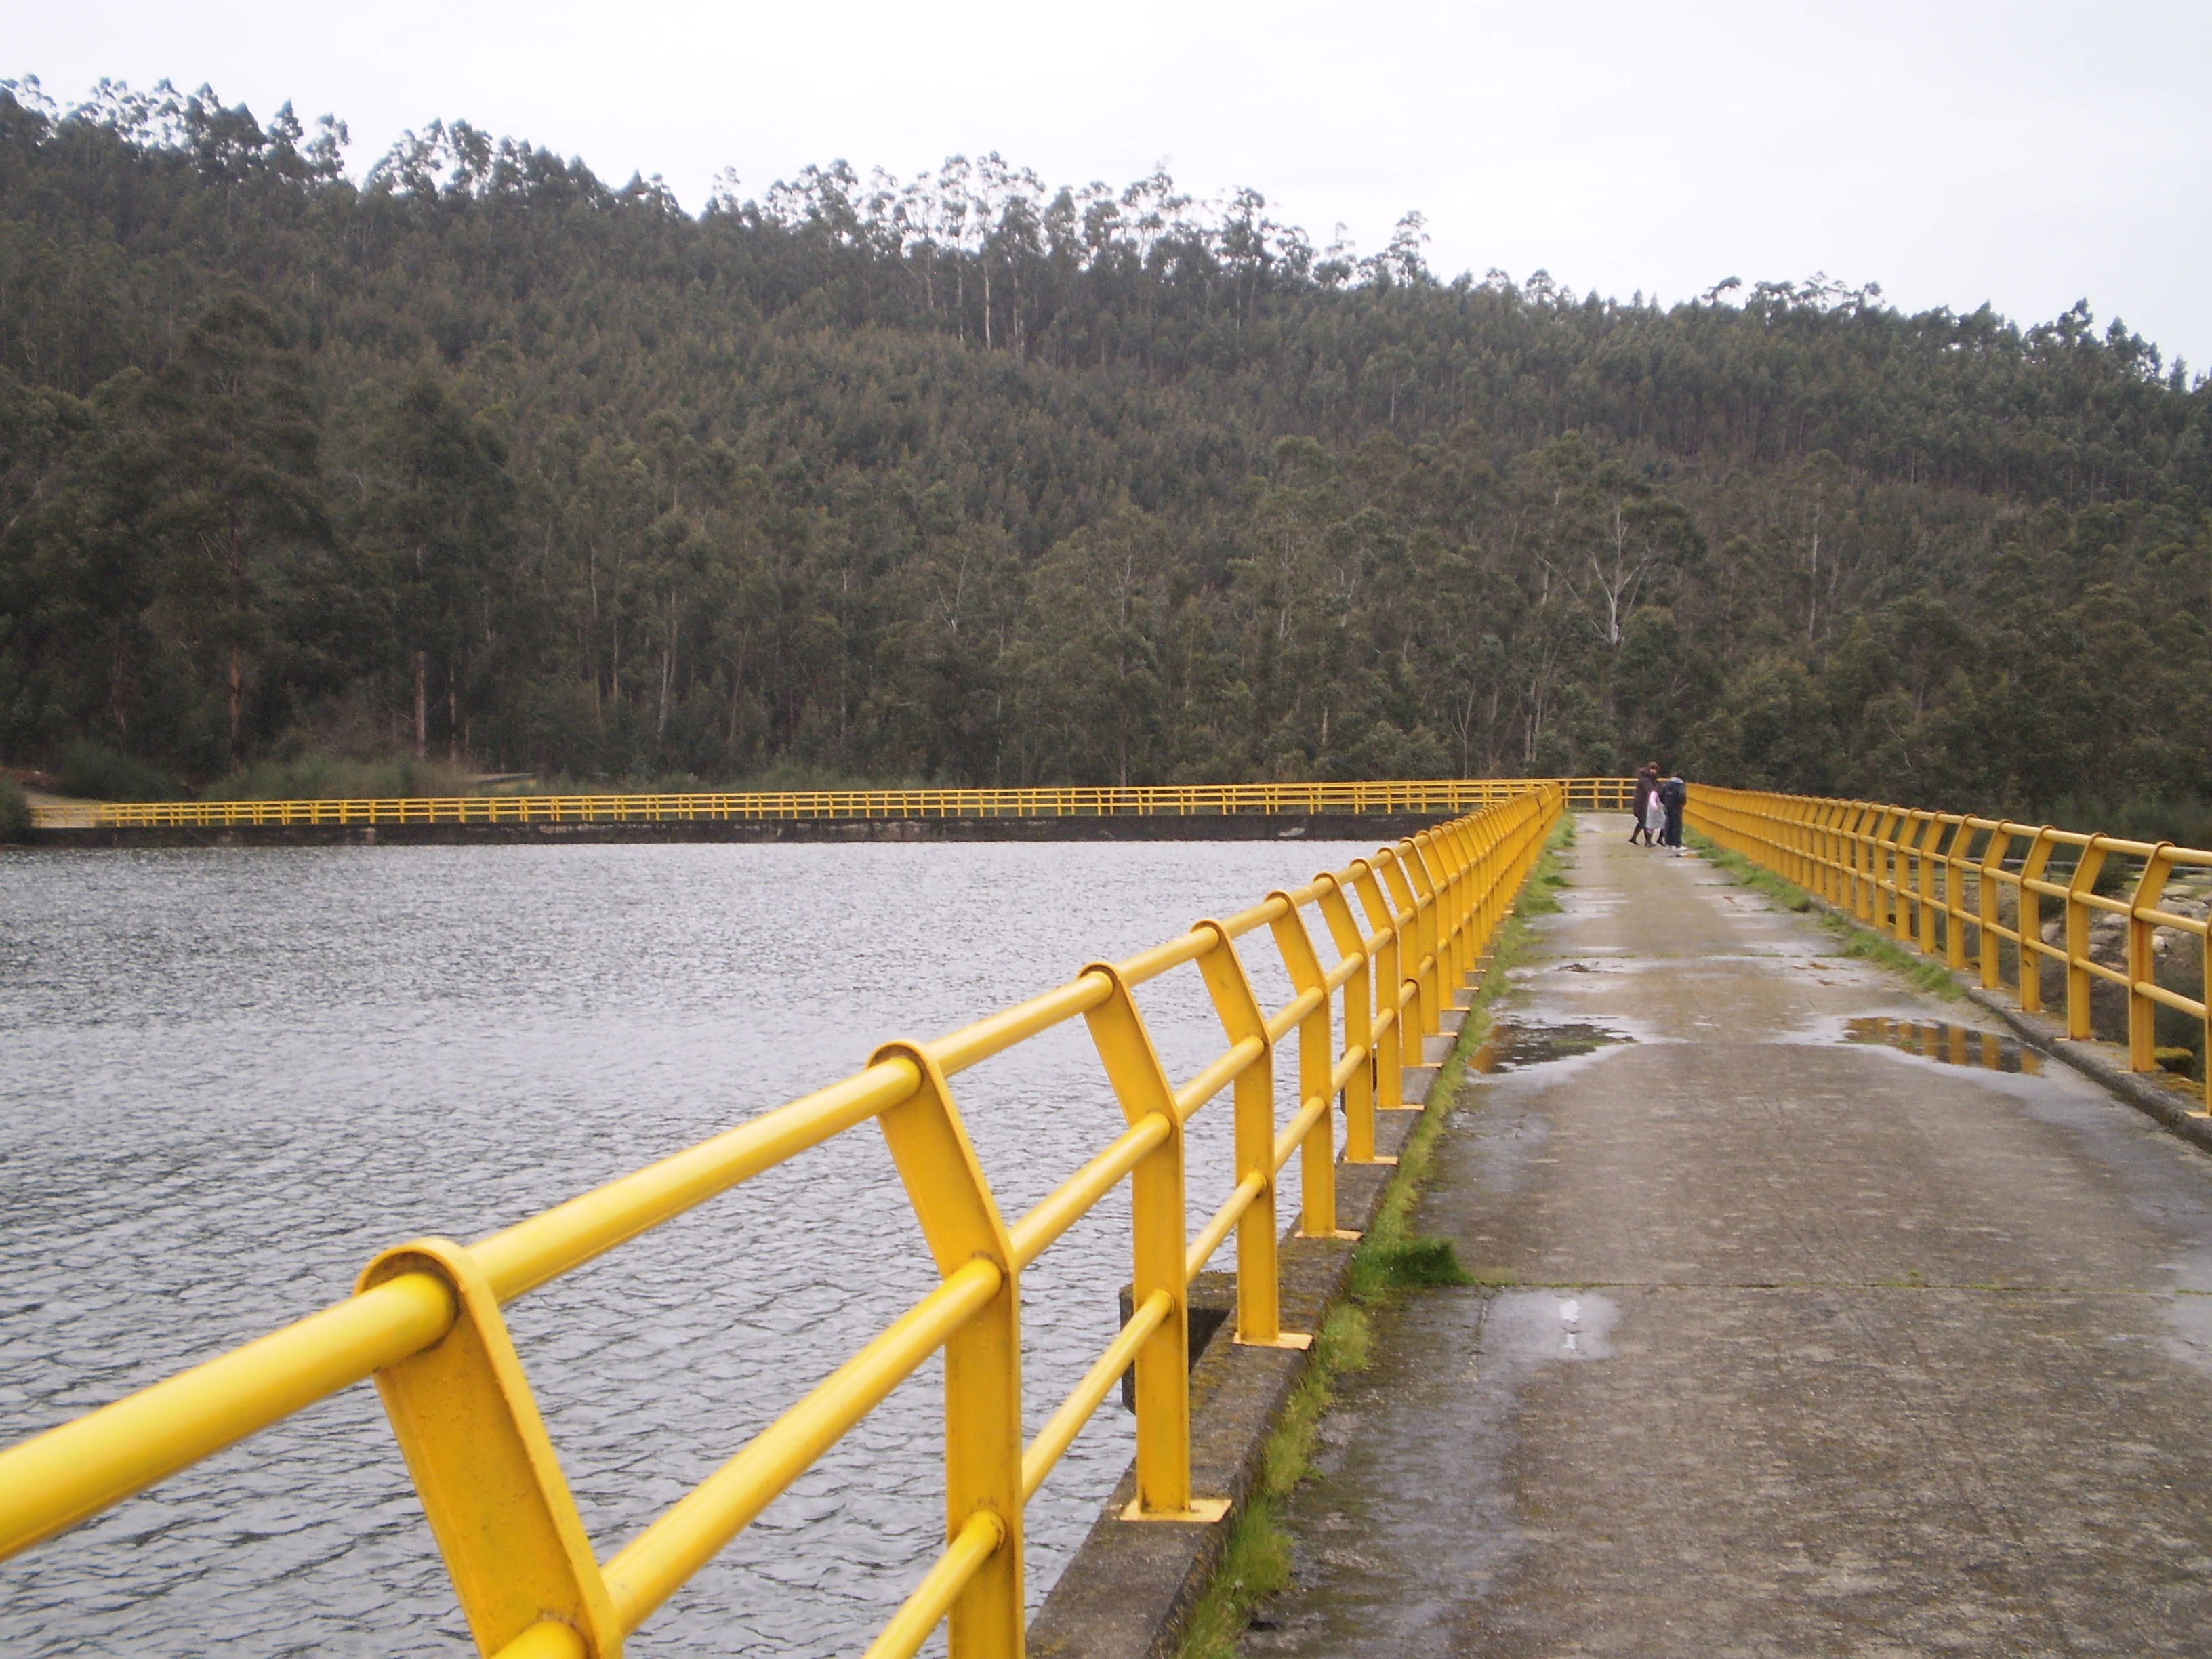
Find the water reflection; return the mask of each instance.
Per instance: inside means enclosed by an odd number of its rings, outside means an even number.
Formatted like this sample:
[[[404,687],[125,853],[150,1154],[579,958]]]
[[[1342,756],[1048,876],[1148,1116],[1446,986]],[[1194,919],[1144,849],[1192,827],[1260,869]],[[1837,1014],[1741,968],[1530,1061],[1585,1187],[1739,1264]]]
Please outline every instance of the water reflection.
[[[1883,1017],[1865,1017],[1846,1020],[1844,1042],[1881,1044],[1943,1063],[2009,1073],[2041,1075],[2044,1056],[2014,1039],[1941,1021],[1908,1021]]]
[[[27,854],[0,861],[0,1441],[49,1426],[338,1297],[378,1249],[424,1233],[472,1239],[861,1066],[876,1042],[944,1031],[1371,848],[1253,845],[491,848]],[[511,1305],[507,1315],[596,1549],[616,1550],[934,1280],[878,1135],[851,1133]],[[373,1391],[356,1388],[0,1568],[0,1653],[454,1654],[470,1645]],[[933,1368],[892,1397],[627,1644],[630,1654],[845,1653],[864,1647],[941,1542],[940,1382]],[[1121,1129],[1079,1020],[955,1081],[980,1156],[1010,1220]],[[1125,1205],[1109,1202],[1026,1273],[1024,1322],[1032,1432],[1111,1335],[1127,1261]],[[1031,1505],[1031,1592],[1048,1585],[1129,1456],[1128,1419],[1103,1412]],[[1185,1078],[1218,1052],[1222,1035],[1193,969],[1139,993],[1169,1069]],[[1191,1122],[1191,1203],[1201,1213],[1229,1191],[1231,1117],[1219,1103]],[[1261,994],[1279,1005],[1290,988],[1262,934],[1245,956]]]
[[[1468,1070],[1480,1073],[1504,1073],[1587,1054],[1601,1047],[1634,1041],[1621,1032],[1585,1023],[1544,1024],[1501,1020],[1467,1060]]]

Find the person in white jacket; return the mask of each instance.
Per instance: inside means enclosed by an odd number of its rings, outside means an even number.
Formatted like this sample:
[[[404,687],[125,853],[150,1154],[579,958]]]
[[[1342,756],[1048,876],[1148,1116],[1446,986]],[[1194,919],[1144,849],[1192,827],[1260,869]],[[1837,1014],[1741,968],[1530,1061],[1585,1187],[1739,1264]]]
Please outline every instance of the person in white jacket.
[[[1630,838],[1632,845],[1642,836],[1644,845],[1656,845],[1656,826],[1649,822],[1652,800],[1658,787],[1659,769],[1656,763],[1648,762],[1636,773],[1632,794],[1633,821]]]

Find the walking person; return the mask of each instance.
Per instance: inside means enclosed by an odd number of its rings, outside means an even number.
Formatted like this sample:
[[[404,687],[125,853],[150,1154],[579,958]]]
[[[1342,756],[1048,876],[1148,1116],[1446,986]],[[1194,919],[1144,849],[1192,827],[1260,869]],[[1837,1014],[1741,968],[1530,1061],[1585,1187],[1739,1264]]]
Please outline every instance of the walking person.
[[[1685,856],[1682,841],[1683,814],[1686,799],[1686,786],[1683,778],[1678,773],[1671,775],[1658,786],[1655,801],[1663,814],[1664,826],[1660,843],[1671,849],[1675,857]]]
[[[1647,762],[1637,771],[1632,786],[1632,826],[1629,839],[1634,845],[1641,836],[1646,846],[1653,844],[1653,829],[1649,821],[1652,799],[1658,787],[1658,769],[1656,763]]]

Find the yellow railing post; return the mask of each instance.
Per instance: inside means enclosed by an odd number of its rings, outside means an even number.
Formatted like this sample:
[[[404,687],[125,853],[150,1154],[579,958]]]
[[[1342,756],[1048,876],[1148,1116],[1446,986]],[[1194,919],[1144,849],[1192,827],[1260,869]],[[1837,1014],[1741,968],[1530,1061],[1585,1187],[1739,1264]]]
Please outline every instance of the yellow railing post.
[[[1929,877],[1929,838],[1936,825],[1930,815],[1914,811],[1907,815],[1908,828],[1899,836],[1902,860],[1899,871],[1900,900],[1909,903],[1910,908],[1900,919],[1899,941],[1917,949],[1927,948],[1922,942],[1923,933],[1932,927],[1932,914],[1925,896]]]
[[[2128,1023],[2131,1068],[2140,1073],[2157,1070],[2155,1033],[2156,1001],[2145,994],[2142,988],[2155,982],[2155,924],[2143,918],[2142,912],[2158,909],[2172,867],[2172,843],[2161,841],[2146,860],[2132,896],[2128,927],[2129,1000]],[[2212,1073],[2212,1050],[2208,1050],[2208,1073]]]
[[[1374,1010],[1370,1025],[1375,1050],[1376,1099],[1377,1110],[1402,1109],[1402,1046],[1397,999],[1402,978],[1399,969],[1400,941],[1395,909],[1386,896],[1375,865],[1366,859],[1354,859],[1349,866],[1376,944],[1370,963]]]
[[[1908,859],[1905,848],[1909,815],[1901,811],[1887,811],[1880,817],[1877,840],[1881,848],[1883,896],[1877,925],[1893,939],[1909,936],[1909,909],[1904,896],[1908,890]]]
[[[1091,1034],[1126,1120],[1132,1127],[1155,1115],[1164,1120],[1170,1132],[1132,1170],[1133,1308],[1164,1291],[1170,1299],[1170,1313],[1136,1352],[1134,1388],[1137,1420],[1136,1495],[1126,1519],[1205,1519],[1194,1504],[1190,1483],[1188,1285],[1185,1259],[1185,1146],[1182,1121],[1154,1045],[1120,971],[1111,964],[1093,963],[1083,971],[1108,977],[1112,994],[1085,1014]]]
[[[1856,803],[1840,799],[1834,804],[1829,826],[1829,847],[1832,886],[1831,901],[1847,915],[1856,915],[1857,901],[1856,828],[1859,813]]]
[[[1437,919],[1437,997],[1439,1032],[1443,1015],[1455,1005],[1466,966],[1462,956],[1463,937],[1458,925],[1462,888],[1449,829],[1441,827],[1417,836],[1417,848],[1431,875]]]
[[[1855,811],[1849,802],[1836,801],[1830,803],[1826,821],[1826,843],[1827,901],[1847,912],[1851,908],[1854,896],[1849,864],[1850,845],[1849,830]]]
[[[1421,849],[1432,867],[1439,910],[1439,1005],[1440,1015],[1458,1005],[1468,971],[1472,966],[1468,952],[1472,939],[1468,905],[1474,889],[1472,858],[1456,828],[1447,824],[1430,833]]]
[[[999,1285],[993,1298],[951,1334],[944,1348],[946,1540],[953,1543],[980,1511],[997,1519],[1000,1540],[951,1605],[950,1659],[1021,1659],[1024,1641],[1023,1437],[1018,1277],[1010,1238],[939,1064],[921,1044],[897,1041],[876,1049],[870,1064],[904,1059],[916,1068],[918,1083],[911,1094],[877,1118],[939,1274],[946,1279],[979,1259],[998,1269]],[[1182,1218],[1176,1218],[1177,1256]]]
[[[2093,836],[2079,852],[2067,890],[2065,918],[2068,1036],[2081,1040],[2093,1035],[2091,994],[2093,977],[2085,965],[2089,959],[2090,907],[2082,902],[2082,896],[2091,891],[2106,858],[2103,836]]]
[[[1469,866],[1470,907],[1467,920],[1463,971],[1451,989],[1451,1003],[1462,1010],[1473,1007],[1474,986],[1510,910],[1510,895],[1503,890],[1523,849],[1526,826],[1546,815],[1541,804],[1510,810],[1504,820],[1468,837],[1474,848]]]
[[[1282,903],[1282,912],[1270,925],[1295,992],[1312,994],[1312,1006],[1297,1024],[1299,1057],[1297,1110],[1301,1113],[1318,1099],[1325,1106],[1301,1141],[1302,1236],[1315,1237],[1341,1237],[1336,1224],[1330,1001],[1322,970],[1294,902],[1286,892],[1276,891],[1267,896]]]
[[[2023,862],[2018,891],[2020,950],[2019,1003],[2023,1012],[2039,1012],[2042,1008],[2042,969],[2044,948],[2041,934],[2041,894],[2033,884],[2042,881],[2056,845],[2047,827],[2036,830]]]
[[[1849,831],[1851,851],[1851,914],[1863,922],[1872,922],[1877,901],[1874,872],[1875,843],[1870,832],[1874,810],[1871,805],[1860,802],[1852,807]]]
[[[1912,840],[1913,860],[1911,882],[1914,901],[1911,926],[1905,940],[1925,955],[1934,952],[1936,939],[1935,854],[1941,826],[1939,820],[1931,813],[1914,814],[1916,834]]]
[[[1424,1037],[1440,1031],[1441,1002],[1438,982],[1438,915],[1434,886],[1416,838],[1406,838],[1399,843],[1400,864],[1415,894],[1413,929],[1420,953],[1411,966],[1417,993],[1417,1022]]]
[[[1984,988],[1996,989],[2002,986],[2002,918],[2001,914],[2002,869],[2014,833],[2009,821],[2001,821],[1991,830],[1980,865],[1978,886],[1978,963],[1980,982]],[[2018,960],[2027,963],[2029,953],[2022,950]]]
[[[1346,1081],[1344,1094],[1346,1162],[1368,1164],[1376,1161],[1375,1117],[1375,1064],[1370,964],[1364,939],[1335,875],[1323,871],[1315,879],[1321,890],[1318,903],[1340,959],[1357,962],[1341,987],[1345,1054],[1360,1052],[1364,1059]]]
[[[1909,809],[1899,811],[1893,830],[1893,855],[1894,905],[1891,933],[1898,942],[1910,945],[1915,942],[1917,914],[1912,900],[1917,886],[1913,853],[1915,835],[1921,823],[1917,814]]]
[[[1255,994],[1227,932],[1218,921],[1202,919],[1191,931],[1212,933],[1215,942],[1196,959],[1225,1036],[1232,1046],[1253,1039],[1261,1046],[1259,1057],[1238,1074],[1232,1086],[1234,1167],[1237,1182],[1259,1179],[1261,1192],[1237,1221],[1237,1341],[1257,1346],[1306,1346],[1310,1336],[1285,1344],[1280,1329],[1273,1048]]]
[[[1875,836],[1877,848],[1878,886],[1885,896],[1880,901],[1877,927],[1901,942],[1910,939],[1909,912],[1906,896],[1909,890],[1905,834],[1910,818],[1906,811],[1880,811]]]
[[[1945,854],[1944,883],[1944,943],[1946,966],[1954,970],[1962,970],[1966,965],[1966,912],[1963,902],[1964,874],[1968,864],[1966,851],[1971,838],[1967,821],[1963,816],[1947,819],[1951,832]]]
[[[1486,860],[1496,839],[1475,835],[1463,823],[1447,824],[1435,833],[1451,868],[1451,909],[1449,920],[1452,935],[1452,976],[1445,988],[1445,1006],[1456,1007],[1463,1003],[1467,981],[1477,967],[1480,951],[1480,929],[1493,895],[1486,892],[1481,884],[1490,867]]]
[[[1424,1065],[1423,1030],[1419,1010],[1419,970],[1422,954],[1417,896],[1404,866],[1401,846],[1379,849],[1386,857],[1380,872],[1389,894],[1397,939],[1396,983],[1391,992],[1401,1068]]]
[[[2208,925],[2208,930],[2199,935],[2200,977],[2198,992],[2203,1044],[2200,1052],[2203,1056],[2202,1098],[2204,1110],[2212,1115],[2212,925]],[[2212,916],[2208,916],[2208,924],[2212,924]]]
[[[1860,917],[1862,902],[1860,825],[1864,812],[1857,802],[1842,803],[1837,819],[1835,842],[1838,863],[1839,904],[1848,916]]]
[[[1470,974],[1479,972],[1491,952],[1495,937],[1512,909],[1517,890],[1513,879],[1527,851],[1527,838],[1533,833],[1540,842],[1543,827],[1552,822],[1553,804],[1540,795],[1490,824],[1468,827],[1468,836],[1481,850],[1476,864],[1476,899],[1472,926],[1474,931],[1468,964]]]
[[[615,1659],[623,1644],[612,1603],[494,1295],[469,1251],[449,1240],[419,1240],[379,1255],[359,1277],[357,1294],[410,1274],[428,1274],[443,1282],[454,1297],[458,1316],[444,1339],[374,1373],[378,1389],[473,1637],[482,1654],[495,1655],[542,1622],[564,1625],[575,1633],[586,1659]]]
[[[1937,886],[1938,850],[1944,826],[1942,819],[1933,813],[1923,815],[1921,832],[1917,843],[1918,902],[1917,921],[1917,945],[1921,953],[1933,955],[1937,948]]]
[[[1427,947],[1438,1016],[1449,1002],[1449,987],[1445,976],[1453,944],[1449,924],[1449,878],[1447,861],[1431,831],[1422,830],[1413,836],[1411,857],[1418,879],[1425,880],[1425,887],[1421,888],[1428,939]]]
[[[1920,815],[1919,833],[1916,840],[1914,945],[1923,954],[1932,954],[1937,950],[1941,902],[1938,890],[1943,823],[1940,817],[1930,812]]]
[[[1455,958],[1455,974],[1447,988],[1449,1005],[1455,1009],[1466,1006],[1469,984],[1480,968],[1489,944],[1511,897],[1501,890],[1500,866],[1507,861],[1505,849],[1512,844],[1510,825],[1477,827],[1462,825],[1458,830],[1464,892],[1458,923],[1461,942]]]

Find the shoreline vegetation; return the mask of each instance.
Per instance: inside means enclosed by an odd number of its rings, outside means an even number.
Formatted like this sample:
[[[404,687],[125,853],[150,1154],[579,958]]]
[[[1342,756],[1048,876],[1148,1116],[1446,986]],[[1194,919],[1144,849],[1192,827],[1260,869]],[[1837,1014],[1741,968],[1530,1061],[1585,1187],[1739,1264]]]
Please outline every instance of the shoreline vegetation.
[[[65,748],[54,770],[0,768],[0,787],[33,788],[46,795],[81,801],[357,799],[436,797],[770,792],[924,788],[931,785],[915,778],[856,777],[792,762],[739,779],[708,779],[685,773],[643,777],[587,779],[512,773],[485,774],[456,763],[399,755],[363,759],[316,752],[262,761],[195,790],[174,775],[109,749],[79,742]]]
[[[1623,774],[1653,758],[1698,780],[2212,838],[2212,386],[2115,319],[1895,309],[1872,284],[1729,281],[1679,305],[1574,293],[1551,276],[1431,272],[1417,213],[1377,252],[1318,244],[1249,190],[1200,202],[1162,171],[1124,185],[1056,186],[994,155],[900,179],[834,163],[688,215],[651,179],[615,186],[534,145],[447,120],[407,135],[355,178],[343,124],[110,82],[70,105],[27,80],[0,83],[0,761],[115,798],[414,788],[485,775],[577,789],[784,777],[981,785]]]

